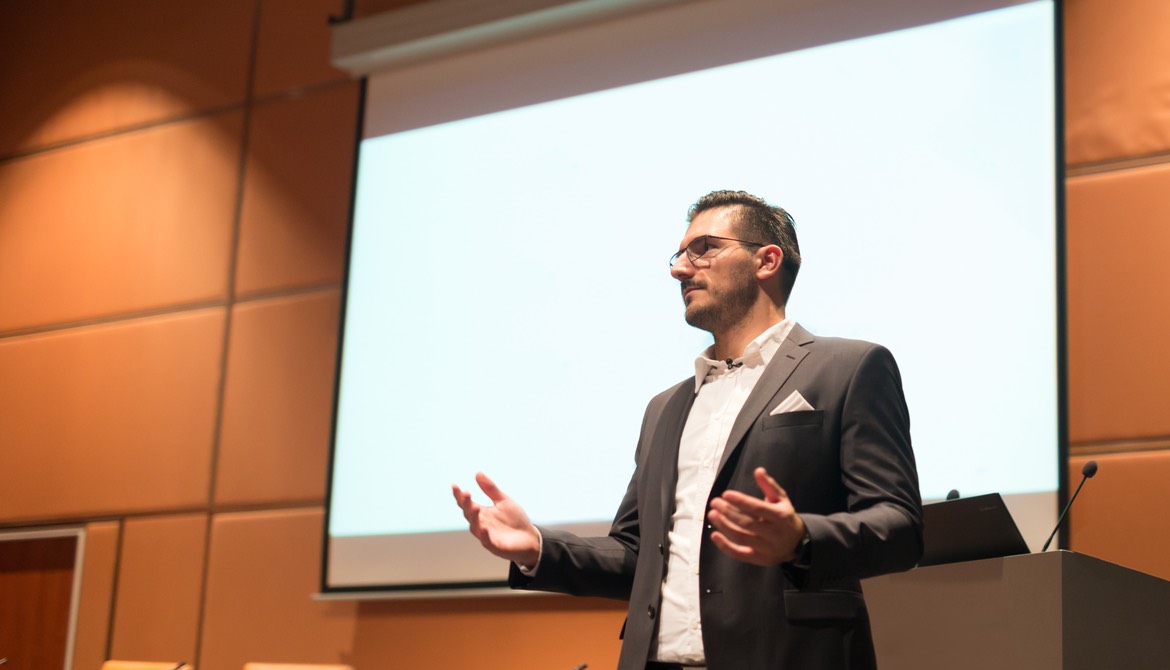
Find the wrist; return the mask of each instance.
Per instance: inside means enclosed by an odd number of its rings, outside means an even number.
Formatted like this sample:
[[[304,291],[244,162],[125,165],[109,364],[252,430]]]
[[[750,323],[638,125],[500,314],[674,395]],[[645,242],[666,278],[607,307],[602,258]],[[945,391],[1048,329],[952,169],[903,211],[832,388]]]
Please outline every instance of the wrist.
[[[800,568],[808,568],[811,564],[811,536],[807,526],[802,523],[802,534],[793,552],[793,557],[789,562],[794,566]]]
[[[520,568],[522,572],[529,573],[534,572],[538,566],[541,559],[543,538],[538,528],[534,527],[532,529],[534,535],[532,547],[522,551],[511,560]]]

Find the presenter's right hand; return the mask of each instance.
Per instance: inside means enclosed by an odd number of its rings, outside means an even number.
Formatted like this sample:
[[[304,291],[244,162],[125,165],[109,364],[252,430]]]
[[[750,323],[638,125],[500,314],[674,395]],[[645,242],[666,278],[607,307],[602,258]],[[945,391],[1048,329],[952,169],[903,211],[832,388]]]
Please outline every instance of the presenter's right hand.
[[[515,501],[503,494],[492,480],[482,473],[477,473],[475,481],[492,502],[492,506],[482,506],[471,500],[471,493],[464,491],[456,485],[452,485],[452,492],[468,523],[470,531],[488,551],[497,556],[511,561],[525,568],[534,568],[540,557],[540,535],[525,512]]]

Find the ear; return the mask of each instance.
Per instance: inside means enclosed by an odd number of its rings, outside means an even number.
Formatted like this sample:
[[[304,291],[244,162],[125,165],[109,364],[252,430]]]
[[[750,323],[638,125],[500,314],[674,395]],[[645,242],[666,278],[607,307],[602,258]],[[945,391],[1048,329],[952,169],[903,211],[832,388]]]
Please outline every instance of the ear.
[[[756,255],[757,265],[756,276],[758,280],[764,280],[778,275],[781,269],[783,258],[783,251],[776,245],[767,245],[757,250]]]

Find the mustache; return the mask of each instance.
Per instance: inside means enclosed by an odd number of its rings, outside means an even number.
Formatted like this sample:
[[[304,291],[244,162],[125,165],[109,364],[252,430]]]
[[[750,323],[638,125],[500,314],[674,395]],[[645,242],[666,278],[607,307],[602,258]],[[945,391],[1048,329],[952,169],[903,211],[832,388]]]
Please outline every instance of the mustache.
[[[683,292],[690,288],[702,289],[705,288],[705,284],[694,279],[686,279],[681,281],[680,282],[680,291]]]

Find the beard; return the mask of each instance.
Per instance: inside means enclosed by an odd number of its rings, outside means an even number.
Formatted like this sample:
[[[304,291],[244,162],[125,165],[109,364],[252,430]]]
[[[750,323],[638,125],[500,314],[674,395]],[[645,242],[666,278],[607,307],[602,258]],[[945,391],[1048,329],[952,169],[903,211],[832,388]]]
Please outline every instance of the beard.
[[[695,301],[685,307],[685,320],[689,325],[714,334],[727,331],[747,318],[751,308],[757,298],[758,290],[752,268],[746,264],[737,267],[729,274],[727,288],[716,289],[690,280],[683,282],[682,287],[697,285],[705,289],[709,299],[705,304],[699,304]]]

